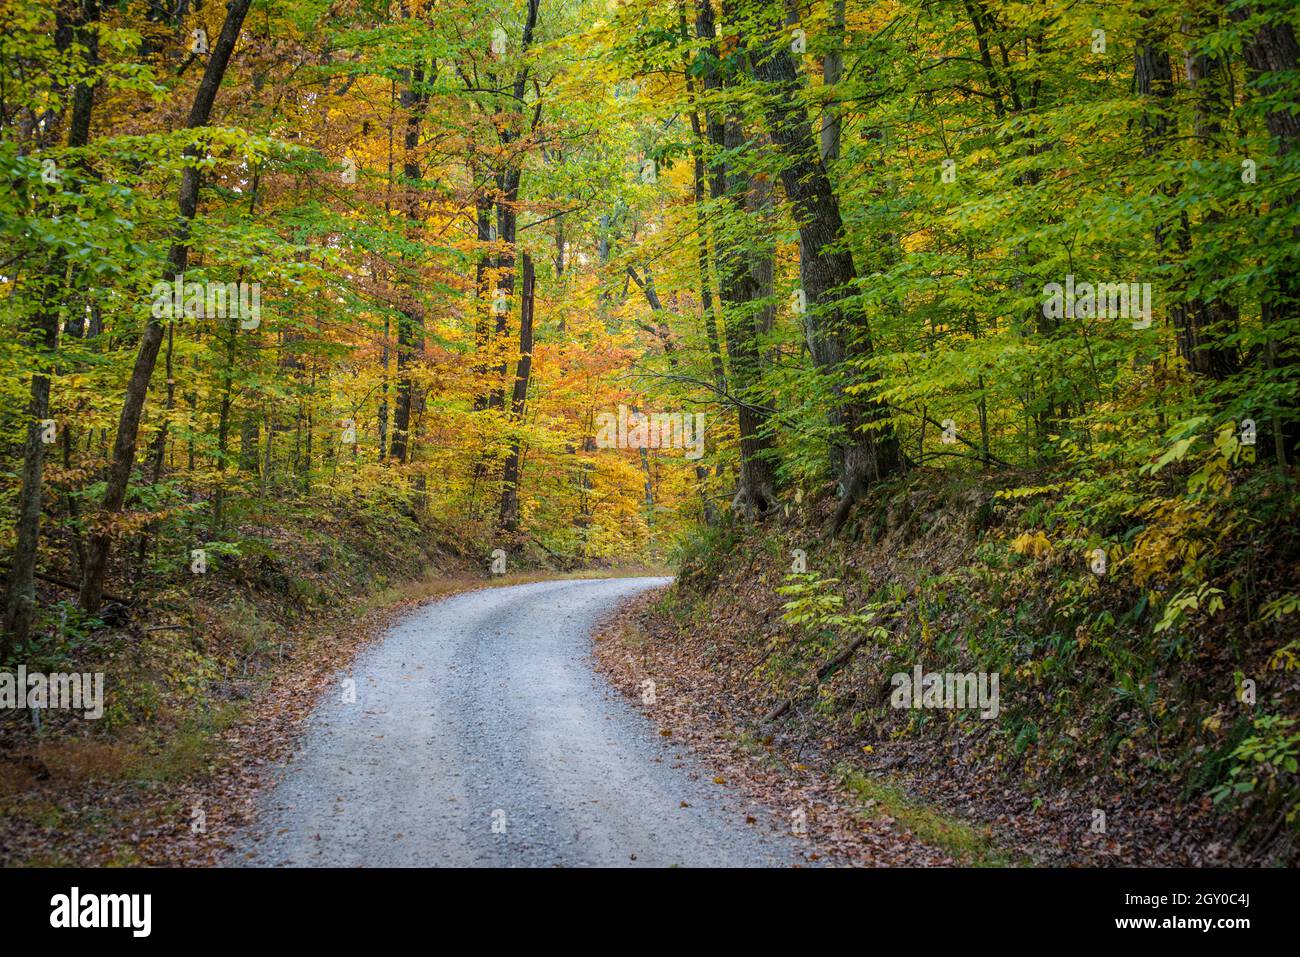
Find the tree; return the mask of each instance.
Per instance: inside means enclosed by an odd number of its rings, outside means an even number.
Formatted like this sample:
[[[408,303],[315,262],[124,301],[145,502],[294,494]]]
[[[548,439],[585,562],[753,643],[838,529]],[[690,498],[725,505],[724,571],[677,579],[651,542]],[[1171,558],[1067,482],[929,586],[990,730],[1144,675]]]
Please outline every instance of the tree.
[[[163,335],[163,324],[157,317],[151,317],[146,326],[123,402],[101,507],[104,514],[99,520],[105,524],[122,508],[131,474],[141,418]],[[216,96],[228,66],[251,0],[230,0],[221,32],[214,46],[188,115],[186,129],[197,130],[207,125]],[[178,199],[178,218],[168,263],[175,276],[183,274],[188,263],[190,248],[190,224],[197,212],[201,174],[197,164],[201,148],[195,143],[187,147],[185,155],[194,161],[185,167]],[[90,536],[79,601],[84,609],[94,612],[101,604],[112,534],[110,527],[102,527]]]
[[[749,45],[754,78],[768,86],[762,95],[770,136],[784,158],[780,176],[787,196],[792,205],[800,239],[800,285],[807,305],[806,331],[809,350],[816,365],[834,378],[841,375],[844,363],[871,358],[874,351],[868,317],[852,297],[856,271],[851,253],[847,248],[839,202],[831,186],[806,109],[803,85],[784,40],[774,42],[762,38]],[[841,484],[841,504],[834,521],[835,531],[844,525],[852,505],[870,483],[894,475],[901,463],[888,408],[868,395],[878,378],[868,371],[857,397],[847,393],[843,379],[832,379],[831,422],[836,431],[831,456]]]
[[[50,376],[48,370],[58,346],[60,315],[59,306],[67,259],[58,249],[52,256],[49,267],[31,293],[38,307],[31,334],[45,368],[36,368],[31,377],[17,525],[17,538],[8,585],[8,598],[5,610],[4,635],[0,635],[0,660],[4,660],[12,644],[26,640],[35,610],[35,570],[40,532],[43,475],[50,401]],[[96,0],[84,0],[78,6],[76,19],[56,30],[56,44],[60,52],[67,52],[74,38],[86,52],[81,79],[73,85],[71,115],[66,143],[69,150],[77,150],[89,143],[95,84],[93,73],[97,59],[98,41],[93,26],[100,12]],[[75,182],[69,188],[77,190]]]

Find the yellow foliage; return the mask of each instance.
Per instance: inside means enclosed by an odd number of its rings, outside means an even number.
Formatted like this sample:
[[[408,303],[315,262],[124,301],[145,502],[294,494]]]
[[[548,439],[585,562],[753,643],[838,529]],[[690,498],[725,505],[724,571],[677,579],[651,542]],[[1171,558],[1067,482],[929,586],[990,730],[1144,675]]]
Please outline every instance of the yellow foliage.
[[[1051,542],[1041,530],[1037,530],[1031,533],[1027,532],[1017,537],[1011,544],[1012,550],[1017,554],[1038,557],[1050,554],[1052,550]]]

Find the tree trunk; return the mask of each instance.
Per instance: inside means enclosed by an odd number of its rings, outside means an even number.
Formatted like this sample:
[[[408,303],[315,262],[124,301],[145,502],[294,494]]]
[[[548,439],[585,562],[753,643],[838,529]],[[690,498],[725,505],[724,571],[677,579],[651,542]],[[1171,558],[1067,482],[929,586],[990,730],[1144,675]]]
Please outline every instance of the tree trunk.
[[[493,336],[494,342],[501,343],[508,332],[509,318],[513,310],[515,279],[515,241],[517,222],[517,205],[522,173],[518,167],[510,167],[499,173],[497,178],[498,196],[496,207],[496,231],[500,247],[494,262],[498,281],[494,292],[494,313]],[[493,372],[493,385],[489,393],[488,408],[504,409],[505,380],[508,364],[503,351]],[[495,305],[503,300],[504,306]]]
[[[240,449],[238,467],[241,472],[256,476],[260,474],[259,459],[260,435],[259,423],[255,411],[249,410],[241,422],[240,437]]]
[[[1236,324],[1236,309],[1229,304],[1190,298],[1173,304],[1170,311],[1180,354],[1193,374],[1220,380],[1234,373],[1238,366],[1236,351],[1221,342],[1223,333]],[[1160,40],[1150,35],[1149,24],[1140,38],[1135,54],[1134,78],[1135,92],[1151,101],[1154,108],[1145,116],[1141,127],[1144,152],[1148,157],[1156,157],[1166,150],[1177,131],[1169,113],[1174,94],[1172,69],[1169,56]],[[1192,248],[1191,224],[1185,213],[1178,213],[1172,221],[1156,223],[1155,236],[1162,258],[1169,262],[1178,257],[1185,260]],[[1213,70],[1201,57],[1201,88],[1198,92],[1199,124],[1204,128],[1208,122],[1205,117],[1206,91]],[[1165,194],[1172,200],[1181,189],[1181,183],[1175,182],[1165,187]],[[1186,287],[1186,268],[1182,265],[1176,287]]]
[[[831,32],[832,44],[823,57],[823,94],[825,98],[821,130],[821,160],[830,169],[840,156],[842,122],[840,106],[835,99],[837,86],[841,79],[843,67],[843,56],[842,49],[845,39],[846,13],[846,0],[831,0]]]
[[[1300,61],[1300,48],[1292,24],[1283,15],[1264,18],[1246,38],[1242,48],[1249,78],[1257,91],[1268,95],[1276,87],[1294,83],[1293,77]],[[1287,328],[1300,316],[1300,257],[1285,254],[1274,272],[1262,302],[1262,319],[1266,329]],[[1276,151],[1280,157],[1289,157],[1300,141],[1300,114],[1286,107],[1285,103],[1265,114],[1266,127],[1276,142]],[[1292,453],[1300,449],[1300,422],[1295,413],[1295,400],[1286,400],[1275,441],[1279,462],[1285,462],[1288,448]],[[1294,347],[1285,348],[1286,334],[1282,333],[1268,348],[1269,368],[1280,368],[1286,378],[1292,378],[1300,358]],[[1253,19],[1254,11],[1250,6],[1233,7],[1225,1],[1234,22],[1244,23]],[[1294,205],[1298,194],[1291,193],[1287,205]],[[1293,232],[1293,240],[1300,240],[1299,229]]]
[[[60,249],[52,253],[49,269],[39,278],[36,299],[39,309],[30,335],[38,355],[30,384],[27,425],[18,509],[15,546],[5,611],[4,634],[0,634],[0,662],[4,661],[14,645],[27,639],[35,611],[35,568],[39,544],[44,459],[47,445],[42,441],[43,421],[49,417],[50,373],[58,343],[59,325],[59,303],[66,265],[66,257]],[[94,92],[94,82],[76,84],[73,94],[73,107],[67,142],[69,149],[82,148],[88,143]],[[92,70],[98,61],[98,32],[92,26],[99,14],[98,2],[83,2],[80,7],[78,21],[71,31],[61,31],[68,40],[73,37],[86,47],[86,68]],[[70,186],[70,191],[78,191],[75,180]]]
[[[728,240],[716,250],[720,298],[723,309],[732,386],[736,397],[740,444],[740,472],[732,510],[750,519],[765,516],[776,507],[772,466],[769,457],[771,442],[764,429],[768,414],[756,393],[761,371],[753,302],[758,298],[758,286],[744,239],[728,229]],[[747,201],[752,185],[746,175],[734,173],[722,156],[726,151],[740,148],[744,138],[740,120],[736,116],[723,119],[708,110],[705,125],[715,155],[712,162],[711,193],[714,198],[727,198],[737,227],[752,222]],[[738,77],[720,75],[714,48],[716,31],[711,0],[698,0],[697,34],[710,47],[702,85],[706,92],[737,84]]]
[[[684,56],[683,67],[684,82],[691,105],[690,118],[692,130],[693,196],[697,235],[697,255],[701,309],[701,320],[706,334],[715,388],[720,396],[727,392],[727,383],[718,330],[717,318],[714,311],[710,262],[709,224],[705,210],[706,172],[703,150],[705,133],[696,104],[697,99],[693,71],[689,59]],[[689,36],[685,7],[683,2],[680,12],[680,31],[684,43]]]
[[[786,194],[792,204],[800,238],[800,278],[807,305],[805,329],[810,352],[818,368],[833,377],[832,462],[840,477],[842,499],[832,527],[835,532],[843,525],[853,502],[871,481],[877,481],[897,472],[901,462],[897,438],[888,420],[887,405],[864,394],[849,396],[844,392],[845,359],[869,359],[873,350],[868,321],[860,306],[845,303],[857,274],[851,253],[843,247],[842,222],[837,198],[832,189],[803,101],[803,86],[787,48],[779,42],[774,48],[750,50],[755,78],[771,86],[762,99],[770,134],[784,161],[780,174]],[[873,386],[878,376],[870,372],[860,385]]]
[[[519,519],[520,438],[518,430],[522,427],[530,377],[533,343],[535,284],[534,267],[530,256],[525,251],[522,255],[522,280],[519,349],[510,410],[513,432],[504,468],[502,495],[499,524],[505,531],[516,531]]]
[[[141,418],[163,335],[163,323],[152,316],[146,326],[128,385],[118,425],[102,506],[102,520],[111,518],[122,510],[134,460]],[[220,36],[215,44],[189,113],[185,128],[194,129],[207,125],[216,95],[224,76],[251,0],[230,0]],[[179,217],[168,259],[173,275],[183,273],[188,263],[191,222],[197,213],[200,174],[197,165],[189,164],[184,169],[178,201]],[[101,603],[111,541],[111,529],[104,527],[91,536],[81,585],[80,602],[85,610],[94,612]],[[186,156],[197,160],[197,150],[189,149]]]
[[[423,305],[418,302],[409,280],[402,280],[408,284],[402,293],[397,325],[397,345],[396,356],[397,378],[390,456],[403,463],[409,462],[412,453],[410,430],[415,387],[411,373],[423,351]],[[409,229],[418,237],[420,231],[419,214],[419,194],[415,184],[422,177],[417,152],[420,130],[430,97],[423,88],[425,76],[423,69],[417,67],[411,74],[410,86],[400,95],[400,104],[407,114],[404,147],[403,175],[406,199],[405,205]],[[431,78],[437,74],[431,70]]]
[[[1225,338],[1236,332],[1239,324],[1239,309],[1234,303],[1218,298],[1197,300],[1186,307],[1186,316],[1175,310],[1180,354],[1195,373],[1220,381],[1240,371],[1240,359],[1236,347],[1225,342]],[[1211,159],[1227,148],[1222,136],[1224,122],[1231,112],[1231,76],[1221,56],[1198,51],[1186,58],[1187,81],[1193,92],[1195,107],[1196,152],[1199,158]],[[1218,18],[1202,7],[1192,24],[1195,31],[1193,43],[1219,28]],[[1186,237],[1185,253],[1191,250],[1190,226],[1185,212],[1181,218],[1181,235]],[[1222,213],[1212,209],[1204,215],[1204,223],[1209,227],[1223,219]]]
[[[507,333],[515,282],[515,244],[519,195],[521,186],[523,153],[514,146],[524,134],[524,119],[523,108],[529,70],[527,64],[518,70],[508,97],[501,109],[504,118],[498,126],[500,143],[505,161],[497,170],[497,239],[501,245],[496,260],[499,295],[505,298],[506,308],[496,310],[495,335],[498,341]],[[489,408],[503,409],[507,363],[503,354],[495,370],[495,382],[489,396]],[[521,43],[521,53],[527,53],[532,43],[537,20],[540,0],[529,0]],[[539,120],[541,106],[539,101],[533,120],[534,127]]]
[[[494,259],[490,246],[494,233],[491,221],[493,203],[491,197],[481,190],[476,198],[476,224],[479,255],[476,262],[475,279],[475,372],[480,377],[473,407],[475,411],[482,411],[488,407],[491,390],[486,386],[488,373],[491,366],[488,356],[493,343],[492,314],[494,294],[489,281]]]

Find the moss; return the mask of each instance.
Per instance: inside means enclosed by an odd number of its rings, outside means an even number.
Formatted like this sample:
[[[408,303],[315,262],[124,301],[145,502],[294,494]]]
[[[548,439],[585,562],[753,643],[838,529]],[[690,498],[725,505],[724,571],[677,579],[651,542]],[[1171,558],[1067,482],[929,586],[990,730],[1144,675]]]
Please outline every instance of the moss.
[[[158,746],[149,750],[134,750],[134,756],[121,770],[121,778],[139,781],[178,781],[200,770],[212,762],[219,752],[222,732],[233,725],[243,713],[245,705],[239,702],[217,704],[210,712],[194,717]]]
[[[895,783],[884,781],[842,764],[835,769],[840,784],[860,801],[863,815],[873,818],[891,818],[923,842],[942,849],[963,865],[979,867],[1002,867],[1023,865],[1029,863],[1025,858],[998,844],[992,829],[988,826],[976,825],[947,813],[933,804],[916,799]]]

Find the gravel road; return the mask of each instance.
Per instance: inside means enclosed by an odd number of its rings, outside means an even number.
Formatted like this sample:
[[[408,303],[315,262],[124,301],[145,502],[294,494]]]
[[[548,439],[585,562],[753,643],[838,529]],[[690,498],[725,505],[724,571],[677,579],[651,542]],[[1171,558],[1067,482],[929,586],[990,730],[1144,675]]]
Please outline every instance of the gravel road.
[[[317,706],[296,756],[261,799],[257,825],[239,836],[227,862],[247,866],[750,866],[797,864],[799,847],[770,813],[712,781],[713,773],[699,766],[591,669],[592,628],[623,599],[668,582],[667,578],[545,581],[465,593],[422,608],[391,629],[358,659],[349,677],[355,682],[355,703],[347,703],[343,681]]]

